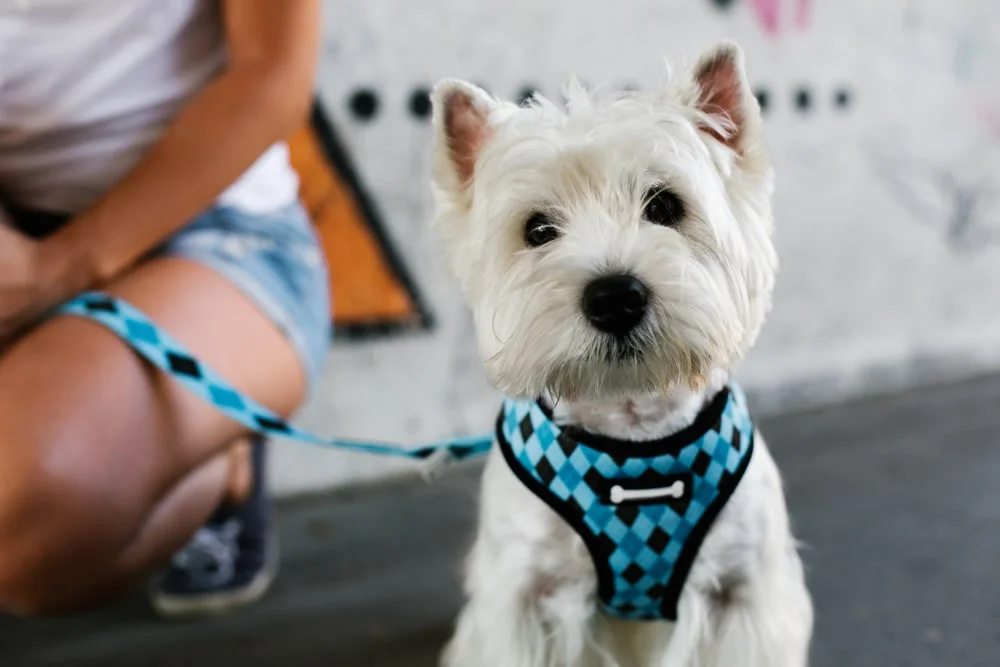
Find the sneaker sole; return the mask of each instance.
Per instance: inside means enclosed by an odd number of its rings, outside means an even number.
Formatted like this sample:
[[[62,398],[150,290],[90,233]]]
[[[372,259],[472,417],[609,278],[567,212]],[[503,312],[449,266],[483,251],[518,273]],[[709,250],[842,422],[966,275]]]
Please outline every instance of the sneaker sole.
[[[270,555],[264,568],[247,586],[234,590],[197,596],[172,596],[155,591],[151,596],[151,604],[156,613],[165,618],[181,619],[221,615],[256,602],[267,593],[279,570],[280,550],[276,535],[270,541]]]

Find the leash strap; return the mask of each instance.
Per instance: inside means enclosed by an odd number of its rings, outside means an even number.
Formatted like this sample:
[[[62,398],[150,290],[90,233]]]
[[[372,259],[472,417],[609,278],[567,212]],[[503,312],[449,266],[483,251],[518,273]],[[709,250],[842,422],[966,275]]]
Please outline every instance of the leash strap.
[[[190,391],[244,427],[262,434],[294,440],[319,446],[425,461],[425,476],[434,476],[449,461],[459,461],[484,454],[492,447],[493,434],[457,438],[409,449],[382,442],[323,437],[298,429],[234,387],[140,311],[122,299],[100,292],[90,292],[81,295],[58,309],[55,313],[84,317],[100,324],[112,331],[146,360],[177,380]]]

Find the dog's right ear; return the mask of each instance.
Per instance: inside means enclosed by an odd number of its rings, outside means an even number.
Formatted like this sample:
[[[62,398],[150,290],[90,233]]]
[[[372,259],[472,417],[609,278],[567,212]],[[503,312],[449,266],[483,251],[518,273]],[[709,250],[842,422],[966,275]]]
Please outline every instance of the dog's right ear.
[[[477,161],[483,148],[492,136],[491,115],[498,105],[497,101],[479,87],[459,80],[445,79],[434,88],[432,96],[434,135],[434,179],[438,186],[457,194],[464,193],[474,177]]]

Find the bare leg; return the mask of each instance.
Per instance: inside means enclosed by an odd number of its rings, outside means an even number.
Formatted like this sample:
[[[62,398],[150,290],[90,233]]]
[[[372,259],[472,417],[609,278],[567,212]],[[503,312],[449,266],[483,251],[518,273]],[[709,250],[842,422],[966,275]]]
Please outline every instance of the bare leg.
[[[62,317],[44,323],[4,352],[0,364],[0,611],[28,613],[54,612],[99,602],[146,576],[180,547],[227,493],[239,493],[241,474],[233,472],[238,455],[227,451],[243,429],[146,364],[118,339],[100,326],[78,318]],[[108,288],[148,314],[238,387],[286,417],[301,402],[306,378],[291,345],[239,290],[208,269],[181,259],[163,258],[141,266]]]

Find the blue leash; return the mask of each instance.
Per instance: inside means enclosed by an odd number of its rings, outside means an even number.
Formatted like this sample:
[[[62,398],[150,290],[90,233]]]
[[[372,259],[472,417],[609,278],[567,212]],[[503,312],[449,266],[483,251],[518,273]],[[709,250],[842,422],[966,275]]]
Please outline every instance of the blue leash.
[[[90,292],[81,295],[58,309],[56,313],[84,317],[107,327],[149,362],[177,380],[193,393],[244,427],[265,435],[290,439],[319,446],[425,461],[424,475],[428,477],[434,476],[448,462],[469,459],[486,453],[493,446],[493,434],[455,438],[410,449],[380,442],[321,437],[296,428],[248,396],[239,391],[136,308],[119,298],[101,292]]]

